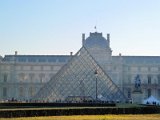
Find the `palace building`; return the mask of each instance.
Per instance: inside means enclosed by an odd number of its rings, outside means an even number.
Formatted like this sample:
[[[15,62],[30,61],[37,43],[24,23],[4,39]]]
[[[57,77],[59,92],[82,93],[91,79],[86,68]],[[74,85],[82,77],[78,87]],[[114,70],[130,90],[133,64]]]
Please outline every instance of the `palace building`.
[[[113,100],[117,100],[124,101],[128,99],[135,99],[135,91],[138,91],[141,96],[138,101],[142,101],[152,95],[159,99],[160,99],[160,56],[122,56],[120,53],[117,57],[112,55],[112,51],[110,45],[110,34],[107,34],[106,39],[101,33],[95,32],[90,34],[86,39],[85,34],[82,34],[82,47],[74,56],[72,53],[69,55],[19,55],[16,51],[14,55],[5,55],[4,57],[0,57],[0,100],[6,100],[14,98],[14,99],[21,100],[40,99],[38,100],[57,101],[59,100],[64,101],[71,98],[73,96],[78,96],[88,97],[94,99]]]

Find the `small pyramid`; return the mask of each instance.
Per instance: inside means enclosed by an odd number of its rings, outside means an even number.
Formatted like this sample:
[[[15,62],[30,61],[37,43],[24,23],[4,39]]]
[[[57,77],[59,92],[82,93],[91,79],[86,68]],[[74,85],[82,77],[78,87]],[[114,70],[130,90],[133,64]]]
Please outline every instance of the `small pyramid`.
[[[92,100],[96,100],[102,98],[103,98],[103,101],[126,101],[126,98],[122,91],[121,91],[111,79],[94,59],[90,54],[87,49],[83,46],[70,60],[70,61],[63,66],[51,79],[50,81],[46,83],[34,97],[33,100],[49,101],[53,102],[58,101],[64,101],[69,97],[79,97],[88,97],[94,99]]]

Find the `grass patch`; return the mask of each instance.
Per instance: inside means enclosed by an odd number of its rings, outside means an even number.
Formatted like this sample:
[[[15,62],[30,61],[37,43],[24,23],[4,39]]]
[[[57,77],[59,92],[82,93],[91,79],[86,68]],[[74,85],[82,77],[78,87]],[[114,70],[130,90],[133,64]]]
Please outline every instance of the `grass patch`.
[[[14,118],[0,118],[0,120],[159,120],[160,118],[160,114],[150,114],[144,115],[140,114],[142,115],[84,115],[68,116],[55,116],[39,117],[30,117]]]
[[[122,103],[118,103],[117,105],[116,103],[116,107],[121,108],[130,108],[141,107],[145,107],[145,106],[137,104],[131,104],[127,103],[129,104],[125,103],[127,104]]]

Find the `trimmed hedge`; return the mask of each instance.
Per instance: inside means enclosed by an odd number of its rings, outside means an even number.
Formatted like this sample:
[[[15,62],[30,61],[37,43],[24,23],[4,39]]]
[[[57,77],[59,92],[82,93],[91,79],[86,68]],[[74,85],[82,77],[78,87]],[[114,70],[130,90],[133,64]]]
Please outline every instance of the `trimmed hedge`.
[[[1,109],[0,112],[0,117],[4,118],[19,117],[26,117],[43,116],[54,116],[71,115],[96,115],[113,114],[149,114],[160,113],[160,107],[154,106],[144,106],[140,107],[128,108],[108,107],[77,107],[61,108],[53,108],[47,109],[47,108],[29,109],[24,108],[18,109]]]
[[[32,107],[30,108],[37,107],[35,108],[40,107],[110,107],[108,106],[113,107],[117,105],[114,103],[15,103],[11,102],[13,103],[0,103],[0,107],[3,108],[27,108],[25,107],[29,108]]]
[[[113,114],[147,114],[160,113],[160,108],[158,107],[143,107],[139,108],[84,108],[80,109],[76,108],[64,109],[47,109],[31,110],[1,110],[0,113],[0,117],[6,118],[17,117],[26,117],[43,116],[53,116],[70,115],[96,115]]]

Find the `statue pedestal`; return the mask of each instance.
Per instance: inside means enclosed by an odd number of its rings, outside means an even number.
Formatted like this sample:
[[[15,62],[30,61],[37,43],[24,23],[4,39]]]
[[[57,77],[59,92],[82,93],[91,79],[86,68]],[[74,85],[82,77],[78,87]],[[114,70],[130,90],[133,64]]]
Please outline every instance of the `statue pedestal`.
[[[142,97],[143,99],[142,92],[141,90],[134,90],[132,93],[132,102],[137,104],[141,104],[142,102]]]

